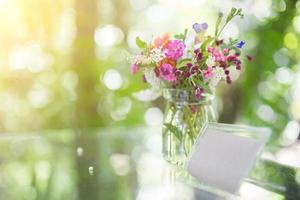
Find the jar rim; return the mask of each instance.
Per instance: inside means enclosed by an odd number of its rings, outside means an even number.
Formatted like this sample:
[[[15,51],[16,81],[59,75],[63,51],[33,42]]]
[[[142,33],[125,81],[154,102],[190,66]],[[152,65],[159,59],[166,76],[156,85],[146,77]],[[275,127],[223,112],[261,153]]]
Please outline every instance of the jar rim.
[[[189,91],[190,92],[195,90],[193,89],[189,89],[175,88],[163,88],[163,90],[174,91]],[[211,92],[205,92],[202,94],[209,95],[213,95],[213,93]]]
[[[195,97],[193,89],[185,89],[167,88],[163,88],[163,97],[168,101],[169,101],[182,104],[201,104],[209,102],[209,101],[214,99],[214,95],[211,93],[206,92],[200,95],[203,96],[199,99]]]

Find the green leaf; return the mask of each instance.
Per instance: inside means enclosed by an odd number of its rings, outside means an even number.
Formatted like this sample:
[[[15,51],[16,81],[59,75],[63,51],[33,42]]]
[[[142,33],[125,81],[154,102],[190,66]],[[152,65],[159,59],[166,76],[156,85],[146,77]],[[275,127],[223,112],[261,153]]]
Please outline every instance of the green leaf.
[[[205,91],[209,93],[210,91],[210,90],[209,86],[205,84],[205,83],[198,79],[194,79],[196,80],[192,80],[201,87],[205,89]]]
[[[184,39],[184,35],[182,34],[178,34],[173,37],[176,39],[183,40]]]
[[[218,36],[219,36],[226,26],[234,17],[239,16],[242,18],[243,18],[244,14],[243,16],[242,9],[240,9],[232,8],[226,18],[225,22],[220,30],[219,28],[221,20],[218,19],[221,17],[218,18],[216,26],[215,37],[217,41]]]
[[[226,19],[226,23],[227,23],[233,19],[234,17],[239,16],[242,18],[244,17],[243,12],[242,14],[242,10],[241,8],[237,9],[236,8],[232,8]]]
[[[182,139],[182,135],[180,130],[176,127],[169,123],[165,123],[164,125],[170,132],[174,133],[175,137],[179,140],[181,141]]]
[[[177,66],[177,68],[185,67],[187,63],[191,62],[192,60],[190,58],[186,58],[184,59],[180,59],[182,60],[178,61]]]
[[[242,19],[244,17],[244,13],[243,15],[241,7],[239,10],[238,8],[237,15],[240,16]]]
[[[214,41],[215,38],[213,37],[209,37],[211,38],[208,38],[202,43],[200,48],[202,52],[206,51],[207,46],[213,41]]]
[[[187,34],[188,30],[186,28],[184,31],[184,36],[183,41],[185,41]]]
[[[147,47],[147,43],[140,39],[140,37],[136,37],[136,43],[139,48],[144,49]]]
[[[179,39],[180,40],[185,41],[185,40],[187,33],[187,31],[189,30],[185,29],[183,34],[178,34],[174,36],[175,39]]]
[[[219,13],[216,23],[215,28],[215,35],[216,37],[219,31],[220,24],[222,20],[223,16],[223,13]]]

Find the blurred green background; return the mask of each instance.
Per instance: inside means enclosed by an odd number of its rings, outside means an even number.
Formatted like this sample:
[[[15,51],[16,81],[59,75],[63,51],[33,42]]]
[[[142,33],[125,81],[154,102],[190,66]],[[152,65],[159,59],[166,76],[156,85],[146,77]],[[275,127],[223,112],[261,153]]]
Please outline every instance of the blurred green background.
[[[218,94],[219,102],[220,121],[230,123],[237,122],[271,127],[274,131],[272,141],[284,144],[295,140],[299,132],[300,108],[300,67],[299,63],[300,1],[292,0],[234,0],[224,3],[220,0],[209,1],[201,0],[60,0],[54,1],[48,0],[0,0],[0,131],[18,131],[86,127],[142,125],[160,125],[163,115],[163,99],[149,103],[133,98],[132,93],[146,87],[139,76],[131,75],[123,51],[137,52],[135,37],[139,36],[146,40],[163,33],[176,33],[190,27],[195,22],[206,22],[210,23],[209,32],[213,32],[215,20],[219,11],[226,13],[232,6],[243,8],[245,15],[245,20],[237,20],[230,24],[223,34],[224,38],[231,36],[246,41],[246,52],[254,56],[253,63],[246,62],[241,76],[237,82],[230,86],[220,86]]]
[[[125,153],[131,151],[130,141],[132,136],[126,136],[126,127],[139,126],[158,126],[162,124],[164,104],[163,98],[150,103],[147,98],[137,99],[131,94],[147,87],[141,77],[130,74],[129,66],[124,55],[125,49],[133,53],[138,51],[135,41],[136,35],[148,41],[154,36],[168,32],[172,34],[179,32],[197,22],[209,22],[209,32],[213,32],[214,24],[219,11],[226,13],[232,7],[243,8],[245,15],[243,20],[239,19],[230,24],[224,32],[224,37],[232,36],[246,41],[245,51],[254,57],[253,63],[245,62],[242,74],[234,84],[220,86],[217,95],[221,122],[246,124],[271,127],[274,132],[269,147],[271,152],[292,144],[297,140],[300,129],[300,0],[225,0],[182,0],[0,0],[0,132],[19,132],[64,129],[51,137],[52,132],[45,132],[48,139],[36,138],[1,139],[1,152],[7,152],[1,156],[0,162],[7,163],[1,166],[0,199],[77,199],[86,199],[84,195],[90,195],[89,199],[103,199],[131,199],[135,192],[127,185],[136,183],[137,176],[133,170],[120,175],[120,169],[113,166],[131,166]],[[106,127],[121,127],[120,131],[105,131],[109,134],[117,132],[106,138],[82,137],[91,131],[75,132],[66,129]],[[275,157],[286,163],[299,162],[293,149],[294,157],[289,157],[284,154]],[[158,135],[153,134],[152,143],[143,141],[140,145],[147,148],[157,148]],[[147,154],[142,162],[143,168],[156,162]],[[90,165],[98,176],[90,176]],[[119,136],[123,131],[125,136]],[[85,156],[81,158],[82,150]],[[143,147],[138,147],[137,152]]]

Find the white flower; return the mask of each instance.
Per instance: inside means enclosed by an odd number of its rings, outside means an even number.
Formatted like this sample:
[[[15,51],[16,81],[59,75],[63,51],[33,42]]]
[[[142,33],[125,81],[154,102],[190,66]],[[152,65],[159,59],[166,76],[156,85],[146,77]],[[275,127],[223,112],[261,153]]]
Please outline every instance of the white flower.
[[[162,47],[157,47],[159,48],[154,48],[151,50],[150,51],[149,58],[151,61],[156,63],[161,61],[161,60],[165,58],[165,56],[162,50]]]
[[[210,83],[209,83],[211,87],[216,87],[216,86],[219,82],[219,81],[223,79],[224,79],[225,81],[226,77],[224,70],[220,67],[215,67],[213,70],[213,74],[214,74],[212,78],[210,79]]]
[[[144,57],[144,58],[141,62],[141,64],[146,65],[148,65],[152,63],[152,60],[148,57]]]
[[[237,80],[241,72],[241,71],[236,69],[236,66],[232,65],[227,68],[230,72],[230,77],[233,82]]]
[[[138,64],[143,62],[145,60],[145,56],[143,55],[136,55],[133,59],[133,63],[134,63]]]
[[[161,87],[161,81],[156,75],[153,69],[154,68],[144,68],[144,73],[146,81],[151,85],[151,88],[139,91],[140,92],[133,93],[133,97],[141,101],[146,101],[144,102],[152,101],[158,98],[162,94]],[[144,60],[145,62],[145,59]]]
[[[145,56],[140,54],[138,55],[132,55],[127,57],[128,62],[131,64],[138,64],[143,63],[144,59],[145,61]]]
[[[209,56],[206,61],[206,65],[210,67],[215,66],[216,63],[215,62],[213,57],[211,56]]]
[[[215,67],[213,70],[214,74],[214,78],[215,77],[222,79],[225,79],[226,77],[225,73],[223,68],[219,67]]]
[[[185,48],[185,52],[184,53],[183,58],[191,58],[193,57],[193,53],[192,51],[194,50],[191,50],[195,47],[193,47],[195,42],[195,36],[196,36],[194,32],[190,31],[187,34],[184,42],[186,46]]]
[[[154,90],[159,90],[161,85],[161,81],[156,75],[153,69],[149,68],[145,68],[144,73],[146,81],[149,83]]]

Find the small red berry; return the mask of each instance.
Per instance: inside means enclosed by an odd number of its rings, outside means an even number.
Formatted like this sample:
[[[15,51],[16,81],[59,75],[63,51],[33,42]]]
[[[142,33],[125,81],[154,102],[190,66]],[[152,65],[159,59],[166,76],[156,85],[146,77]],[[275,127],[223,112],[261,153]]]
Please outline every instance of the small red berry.
[[[182,72],[180,70],[176,70],[175,72],[175,76],[179,77],[180,75],[181,77]]]
[[[188,67],[192,67],[194,65],[191,63],[187,63],[186,66]]]
[[[223,40],[217,40],[216,43],[217,46],[221,45],[222,43],[223,45]]]
[[[253,59],[253,57],[249,55],[246,56],[249,61],[252,61]]]

